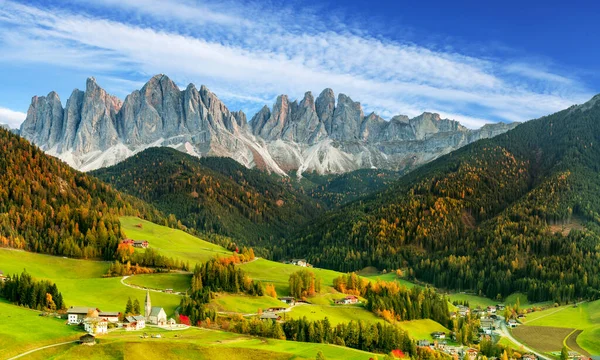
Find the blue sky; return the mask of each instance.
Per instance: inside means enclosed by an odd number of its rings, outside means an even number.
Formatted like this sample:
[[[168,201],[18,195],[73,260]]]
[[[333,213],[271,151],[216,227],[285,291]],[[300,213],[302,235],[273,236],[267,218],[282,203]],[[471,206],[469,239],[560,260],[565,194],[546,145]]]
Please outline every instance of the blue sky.
[[[182,89],[189,83],[209,86],[232,110],[243,109],[250,117],[265,104],[271,105],[278,93],[300,98],[308,90],[316,94],[327,87],[361,102],[367,112],[374,111],[386,118],[399,114],[415,116],[424,111],[437,112],[473,128],[489,122],[525,121],[586,101],[600,91],[600,46],[597,19],[600,6],[591,1],[547,1],[539,5],[532,2],[506,0],[495,4],[478,1],[393,1],[322,1],[317,4],[291,1],[268,1],[119,0],[13,1],[0,0],[0,122],[16,127],[24,119],[31,97],[57,90],[64,105],[73,88],[85,88],[85,78],[92,76],[108,91],[122,99],[157,73],[168,74]]]

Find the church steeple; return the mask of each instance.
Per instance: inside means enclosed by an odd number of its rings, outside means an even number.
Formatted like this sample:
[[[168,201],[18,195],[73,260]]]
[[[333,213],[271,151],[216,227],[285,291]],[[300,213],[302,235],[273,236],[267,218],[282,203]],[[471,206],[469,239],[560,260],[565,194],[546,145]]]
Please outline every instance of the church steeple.
[[[144,315],[146,319],[148,319],[151,313],[151,308],[152,310],[150,295],[149,290],[147,290],[147,292],[145,302],[145,313]]]

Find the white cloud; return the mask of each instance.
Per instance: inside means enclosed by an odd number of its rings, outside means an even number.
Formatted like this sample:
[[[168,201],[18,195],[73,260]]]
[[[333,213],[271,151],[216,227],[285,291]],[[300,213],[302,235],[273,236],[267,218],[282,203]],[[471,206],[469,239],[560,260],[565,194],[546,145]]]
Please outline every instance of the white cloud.
[[[0,107],[0,124],[5,124],[12,128],[18,128],[25,119],[27,114],[22,112],[12,110],[4,107]]]
[[[317,94],[324,88],[329,87],[362,102],[367,113],[374,110],[387,117],[399,113],[415,116],[424,111],[435,111],[462,120],[468,127],[477,127],[486,122],[485,118],[523,121],[558,110],[591,97],[577,81],[525,63],[506,64],[487,59],[480,59],[453,52],[435,51],[418,45],[401,43],[369,36],[333,21],[327,29],[308,11],[293,17],[284,8],[284,17],[273,9],[257,8],[244,3],[234,6],[187,2],[126,0],[101,0],[92,6],[123,9],[134,14],[125,18],[75,14],[67,10],[35,8],[6,1],[0,9],[0,24],[8,24],[0,34],[0,61],[13,62],[49,63],[104,74],[109,78],[126,71],[151,75],[163,72],[182,84],[189,82],[206,85],[216,93],[237,103],[260,103],[283,92],[298,98],[308,89]],[[121,94],[139,83],[130,80],[119,82],[109,81],[109,89]]]

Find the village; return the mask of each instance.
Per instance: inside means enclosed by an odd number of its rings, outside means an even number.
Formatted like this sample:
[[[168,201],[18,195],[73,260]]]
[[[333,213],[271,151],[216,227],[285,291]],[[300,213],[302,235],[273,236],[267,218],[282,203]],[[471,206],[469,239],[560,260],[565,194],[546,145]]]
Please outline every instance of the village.
[[[123,316],[121,312],[113,311],[102,311],[94,307],[78,306],[72,306],[67,309],[67,325],[75,325],[83,327],[87,334],[81,337],[81,343],[91,345],[95,343],[95,336],[106,334],[113,329],[123,329],[127,331],[143,330],[148,325],[170,330],[182,330],[187,328],[188,326],[177,323],[175,319],[171,318],[167,319],[167,315],[164,309],[158,306],[152,306],[151,302],[150,291],[147,290],[144,307],[144,314],[129,315]],[[161,337],[158,333],[155,337]]]

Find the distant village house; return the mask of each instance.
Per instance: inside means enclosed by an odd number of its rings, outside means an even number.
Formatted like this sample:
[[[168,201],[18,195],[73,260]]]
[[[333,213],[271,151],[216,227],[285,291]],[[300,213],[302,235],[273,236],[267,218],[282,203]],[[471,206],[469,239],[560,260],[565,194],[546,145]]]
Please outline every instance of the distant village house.
[[[280,297],[279,300],[289,305],[294,305],[295,303],[295,299],[292,297]]]
[[[72,306],[67,310],[67,314],[68,324],[81,324],[86,317],[99,317],[99,312],[97,309],[93,308],[76,306]]]
[[[136,316],[129,316],[124,319],[123,327],[128,331],[139,330],[144,329],[145,327],[145,322],[146,320],[144,316],[138,315]]]
[[[145,240],[143,241],[134,241],[133,246],[139,248],[148,248],[149,246],[149,242]]]
[[[357,297],[353,295],[349,295],[342,299],[336,300],[335,301],[336,304],[344,305],[353,304],[357,304],[359,301],[358,297]]]
[[[297,266],[306,267],[308,266],[306,259],[292,259],[290,263]]]
[[[108,331],[108,321],[97,316],[95,317],[86,317],[83,321],[85,331],[93,335],[106,334]]]

